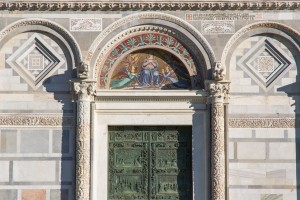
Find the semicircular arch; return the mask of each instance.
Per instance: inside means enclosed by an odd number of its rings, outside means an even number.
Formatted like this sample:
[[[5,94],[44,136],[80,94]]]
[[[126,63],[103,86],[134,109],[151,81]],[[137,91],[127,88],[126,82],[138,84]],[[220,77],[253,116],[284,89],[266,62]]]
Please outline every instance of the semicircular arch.
[[[129,28],[127,29],[146,26],[152,25],[157,27],[157,29],[165,29],[169,32],[177,33],[173,36],[177,39],[189,49],[194,57],[198,57],[199,63],[202,62],[202,65],[205,65],[205,79],[211,79],[211,69],[215,61],[215,57],[212,49],[209,44],[199,31],[194,27],[183,20],[175,16],[168,14],[156,12],[144,12],[130,15],[119,20],[115,22],[102,31],[91,46],[85,59],[86,62],[93,66],[91,77],[97,78],[99,70],[97,64],[99,64],[99,57],[101,60],[101,55],[100,55],[103,51],[107,51],[106,48],[112,48],[112,44],[111,46],[110,43],[120,39],[119,37],[126,37],[123,33],[123,35],[118,34],[123,31],[125,26]],[[131,31],[127,31],[127,36],[132,33],[129,32]]]
[[[300,52],[299,43],[300,39],[300,35],[297,31],[290,27],[280,23],[276,22],[258,22],[256,23],[250,24],[244,27],[234,34],[227,43],[222,54],[221,61],[222,66],[225,66],[226,70],[226,79],[230,79],[230,60],[233,53],[236,47],[242,42],[246,39],[254,36],[265,35],[263,34],[272,35],[281,38],[288,42],[292,44],[297,51]]]
[[[169,30],[170,29],[162,28],[157,26],[150,25],[146,26],[139,26],[128,29],[122,32],[110,41],[108,42],[107,46],[103,47],[99,54],[98,58],[97,58],[95,75],[99,74],[98,78],[99,88],[102,89],[109,89],[110,76],[115,69],[115,64],[118,60],[126,55],[131,52],[136,51],[140,49],[162,49],[169,52],[180,60],[184,65],[189,74],[193,88],[197,89],[201,88],[204,84],[205,71],[203,67],[204,63],[199,63],[199,61],[195,60],[195,56],[187,49],[185,45],[175,38],[176,33]]]
[[[33,18],[29,18],[31,19],[25,19],[19,20],[9,25],[2,30],[0,32],[0,45],[1,47],[5,43],[11,38],[18,34],[31,31],[32,32],[36,31],[39,32],[43,32],[49,34],[50,34],[56,37],[61,41],[62,41],[68,50],[71,56],[72,62],[74,66],[75,67],[79,65],[82,61],[82,57],[79,45],[78,44],[75,39],[65,28],[58,24],[52,21],[45,19]]]

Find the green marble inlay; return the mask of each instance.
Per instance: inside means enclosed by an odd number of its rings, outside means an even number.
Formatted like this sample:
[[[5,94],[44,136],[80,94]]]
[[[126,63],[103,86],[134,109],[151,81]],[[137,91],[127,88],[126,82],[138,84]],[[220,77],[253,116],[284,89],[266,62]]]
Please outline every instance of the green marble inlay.
[[[154,127],[138,126],[115,126],[109,128],[109,200],[132,200],[136,199],[143,200],[187,200],[192,199],[192,164],[191,160],[192,154],[191,134],[192,132],[191,127],[183,126],[179,127],[171,126],[158,126]]]

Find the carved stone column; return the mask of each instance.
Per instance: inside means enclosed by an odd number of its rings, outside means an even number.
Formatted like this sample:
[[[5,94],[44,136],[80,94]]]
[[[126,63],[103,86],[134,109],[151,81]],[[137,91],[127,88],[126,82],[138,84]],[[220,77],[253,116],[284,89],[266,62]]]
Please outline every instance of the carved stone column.
[[[90,200],[90,152],[91,154],[90,145],[90,129],[91,103],[94,99],[95,91],[95,81],[82,80],[77,82],[73,82],[73,89],[75,97],[77,104],[77,123],[76,146],[76,200]]]
[[[226,200],[226,172],[225,141],[224,112],[224,101],[227,101],[229,88],[229,82],[219,81],[221,82],[212,81],[207,84],[208,90],[210,94],[211,112],[211,171],[211,175],[212,185],[211,183],[212,191],[212,200]]]

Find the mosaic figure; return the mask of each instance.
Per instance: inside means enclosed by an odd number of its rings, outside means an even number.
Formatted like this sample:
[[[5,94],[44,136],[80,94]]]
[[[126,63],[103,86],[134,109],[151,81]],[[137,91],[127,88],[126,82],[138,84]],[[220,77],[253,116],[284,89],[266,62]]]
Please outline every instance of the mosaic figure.
[[[127,61],[125,63],[126,68],[122,70],[117,74],[113,77],[116,78],[112,80],[110,85],[111,89],[118,89],[126,87],[132,83],[133,81],[137,79],[137,75],[135,71],[136,71],[137,65],[137,61],[138,57],[135,55],[130,55],[127,57]]]
[[[176,57],[165,51],[161,50],[142,50],[140,51],[134,52],[126,56],[118,65],[115,69],[110,81],[110,89],[162,89],[166,90],[173,89],[189,89],[191,85],[190,77],[184,65]]]
[[[152,86],[150,85],[158,86],[159,84],[159,78],[158,63],[154,55],[149,54],[143,62],[142,64],[142,68],[139,79],[141,85],[144,86]]]

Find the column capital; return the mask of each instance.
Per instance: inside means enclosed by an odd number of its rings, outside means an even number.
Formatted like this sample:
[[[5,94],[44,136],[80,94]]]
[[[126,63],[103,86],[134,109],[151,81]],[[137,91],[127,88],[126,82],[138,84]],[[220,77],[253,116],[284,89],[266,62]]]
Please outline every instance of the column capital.
[[[209,98],[208,102],[209,104],[222,103],[227,103],[229,98],[230,82],[228,81],[205,81],[206,89],[207,90],[209,94]]]
[[[77,80],[71,81],[71,88],[73,92],[73,99],[79,101],[93,101],[96,93],[96,81],[94,80],[90,80],[87,79],[83,80]]]

